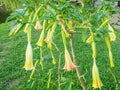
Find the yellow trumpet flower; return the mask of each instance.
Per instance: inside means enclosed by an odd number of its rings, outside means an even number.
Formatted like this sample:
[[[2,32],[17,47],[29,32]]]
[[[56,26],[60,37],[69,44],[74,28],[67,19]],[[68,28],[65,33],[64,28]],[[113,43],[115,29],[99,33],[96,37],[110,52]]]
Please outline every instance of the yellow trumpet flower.
[[[108,29],[111,31],[109,33],[110,41],[115,41],[116,40],[116,36],[112,27],[108,24]]]
[[[63,69],[64,69],[68,71],[71,71],[69,70],[79,67],[75,65],[72,61],[69,53],[66,47],[65,49],[65,65]]]
[[[109,34],[110,38],[110,41],[115,41],[116,40],[116,36],[114,32],[110,32]]]
[[[110,62],[110,66],[113,67],[115,66],[113,60],[112,53],[110,49],[109,52],[109,56]]]
[[[107,45],[109,53],[110,66],[113,67],[115,66],[113,60],[111,49],[110,41],[109,41],[108,37],[105,37],[105,41]]]
[[[95,59],[94,60],[93,67],[92,68],[92,72],[93,84],[92,86],[95,88],[101,88],[103,85],[101,81],[99,76],[99,72],[97,67]]]
[[[42,46],[44,39],[44,30],[41,31],[43,32],[41,32],[39,40],[38,39],[37,45],[42,47]]]
[[[109,51],[110,49],[111,51],[111,45],[108,37],[105,37],[105,41]]]
[[[50,38],[51,34],[51,30],[49,29],[47,33],[47,35],[44,41],[47,43],[50,43],[51,41],[51,36]]]
[[[30,42],[29,41],[27,46],[26,53],[26,59],[25,64],[23,68],[27,69],[25,70],[30,70],[34,69],[33,62],[33,56],[32,47]]]
[[[53,33],[49,28],[49,30],[46,37],[44,41],[47,43],[47,46],[50,50],[52,47],[52,41]]]
[[[56,29],[57,23],[58,22],[54,22],[53,27],[52,25],[52,29],[49,29],[47,35],[46,39],[45,40],[46,43],[52,43],[52,41],[55,29]]]

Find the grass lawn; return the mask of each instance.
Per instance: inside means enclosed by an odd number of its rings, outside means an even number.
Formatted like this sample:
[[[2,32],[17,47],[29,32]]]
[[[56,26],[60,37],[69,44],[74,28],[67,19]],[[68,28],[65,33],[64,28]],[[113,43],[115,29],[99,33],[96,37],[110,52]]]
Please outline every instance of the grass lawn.
[[[48,50],[47,49],[43,50],[44,56],[43,55],[44,60],[43,65],[44,66],[43,71],[39,62],[38,64],[37,64],[35,72],[31,80],[30,81],[30,77],[31,71],[26,71],[23,69],[25,58],[25,52],[27,44],[26,34],[21,31],[19,33],[12,37],[8,37],[9,30],[8,29],[8,24],[0,24],[0,90],[57,90],[58,83],[57,78],[57,63],[54,66],[51,61],[51,56]],[[97,42],[97,63],[99,70],[101,79],[104,85],[101,90],[120,90],[120,37],[120,33],[116,33],[117,37],[116,41],[111,43],[113,55],[115,66],[114,68],[110,68],[109,62],[108,53],[106,45],[104,42],[105,41]],[[80,70],[82,74],[85,74],[85,79],[87,87],[88,90],[93,90],[92,85],[91,71],[92,67],[92,63],[93,61],[91,57],[91,46],[85,43],[81,40],[80,35],[75,35],[75,51],[77,58],[77,62],[79,66],[79,70]],[[61,68],[61,86],[62,90],[70,90],[70,86],[72,90],[82,90],[77,79],[77,77],[74,70],[67,72],[62,69]],[[34,44],[36,43],[40,33],[40,31],[33,31],[32,44],[33,49],[34,53],[34,64],[38,59],[39,61],[39,48]],[[60,35],[59,33],[58,35],[56,35],[57,40],[54,42],[56,42],[58,47],[62,49],[59,50],[63,51],[63,45],[61,45],[62,41],[59,39]],[[55,51],[53,52],[56,58],[56,63],[57,61],[58,63],[58,56],[59,54]],[[64,64],[64,57],[62,54],[61,67],[62,68],[63,68]],[[46,48],[46,46],[43,47]],[[50,84],[49,82],[50,79]]]

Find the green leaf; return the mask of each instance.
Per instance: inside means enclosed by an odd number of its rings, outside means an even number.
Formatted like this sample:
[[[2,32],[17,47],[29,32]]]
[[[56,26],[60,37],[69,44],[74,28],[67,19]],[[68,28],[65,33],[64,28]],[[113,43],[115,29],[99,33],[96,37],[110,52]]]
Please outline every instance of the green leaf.
[[[16,21],[12,21],[10,25],[10,31],[9,36],[14,35],[22,28],[23,24],[19,23],[15,20]]]

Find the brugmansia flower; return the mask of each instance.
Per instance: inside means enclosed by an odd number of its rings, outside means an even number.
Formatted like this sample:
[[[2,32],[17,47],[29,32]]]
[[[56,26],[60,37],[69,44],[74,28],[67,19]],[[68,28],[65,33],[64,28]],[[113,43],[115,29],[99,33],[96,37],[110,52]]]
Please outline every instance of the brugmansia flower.
[[[110,66],[113,67],[114,67],[114,64],[112,55],[110,42],[108,38],[109,37],[105,37],[105,41],[107,45],[109,53]]]
[[[93,87],[96,88],[101,88],[103,85],[101,81],[99,76],[99,72],[97,67],[95,59],[94,60],[94,61],[92,69],[92,73],[93,83]]]
[[[86,41],[86,43],[90,43],[89,44],[93,41],[93,36],[91,34],[91,37],[90,35]]]
[[[36,24],[34,28],[37,30],[41,30],[43,28],[39,21],[36,21]]]
[[[50,43],[52,43],[52,39],[53,35],[51,30],[49,28],[49,30],[46,37],[44,41],[47,43],[47,46],[50,50],[52,48],[52,44]]]
[[[23,68],[27,69],[25,70],[30,70],[34,69],[33,62],[33,56],[32,47],[30,42],[29,41],[27,46],[26,53],[26,59],[25,64]]]
[[[65,49],[65,65],[63,69],[64,69],[68,71],[74,68],[78,68],[77,67],[72,61],[69,53],[66,47]]]
[[[44,41],[47,43],[51,42],[51,36],[50,38],[51,34],[50,36],[51,30],[49,29],[47,33],[47,35]]]
[[[116,36],[112,27],[108,24],[108,29],[111,31],[109,33],[110,41],[115,41],[116,40]]]
[[[41,31],[43,32],[41,32],[39,40],[38,39],[37,45],[42,47],[42,46],[44,39],[44,30]]]
[[[46,25],[46,20],[44,20],[43,23],[43,29],[40,35],[39,39],[37,43],[37,45],[42,47],[42,46],[44,39],[44,33]]]
[[[110,32],[109,34],[110,38],[110,41],[115,41],[116,39],[116,38],[115,34]]]
[[[57,25],[57,21],[56,23],[55,21],[53,25],[51,30],[50,28],[47,34],[47,36],[45,40],[46,43],[52,43],[52,41],[53,35]]]
[[[111,67],[114,67],[114,64],[112,54],[111,50],[109,50],[109,54],[110,64]]]
[[[52,47],[52,42],[54,41],[52,41],[55,29],[56,29],[57,23],[58,22],[54,22],[54,23],[51,29],[49,29],[46,37],[44,41],[47,43],[47,46],[50,50]]]

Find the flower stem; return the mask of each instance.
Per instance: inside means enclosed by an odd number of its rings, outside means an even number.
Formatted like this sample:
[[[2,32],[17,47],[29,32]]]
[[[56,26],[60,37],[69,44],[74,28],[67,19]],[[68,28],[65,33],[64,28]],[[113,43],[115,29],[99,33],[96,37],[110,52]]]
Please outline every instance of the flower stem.
[[[61,75],[60,77],[61,73],[60,67],[61,59],[61,53],[60,53],[58,65],[58,90],[61,90],[61,85],[60,87],[61,83],[60,81],[61,79]]]
[[[80,72],[78,68],[76,68],[76,73],[79,80],[81,86],[83,90],[87,90],[86,87],[83,77],[82,77]],[[71,34],[70,40],[70,44],[72,52],[72,55],[74,63],[75,65],[77,63],[76,60],[75,52],[74,51],[73,38],[73,34]]]
[[[59,52],[59,56],[58,67],[58,90],[61,90],[61,67],[60,66],[61,62],[61,58],[62,54],[59,49],[55,43],[52,43],[57,51]]]

